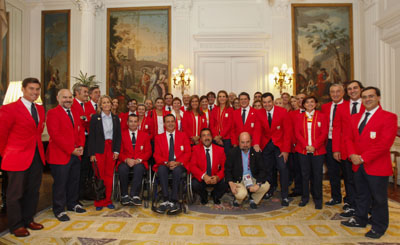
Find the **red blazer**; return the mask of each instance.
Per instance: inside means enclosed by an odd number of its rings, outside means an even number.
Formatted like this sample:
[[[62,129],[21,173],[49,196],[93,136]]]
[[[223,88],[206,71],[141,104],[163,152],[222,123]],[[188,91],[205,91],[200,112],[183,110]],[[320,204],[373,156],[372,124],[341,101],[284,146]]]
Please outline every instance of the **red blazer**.
[[[89,126],[87,122],[87,119],[82,119],[86,117],[84,109],[82,107],[78,101],[74,98],[73,103],[71,107],[71,110],[76,113],[79,117],[81,122],[81,126],[83,126],[86,130]]]
[[[24,171],[28,169],[32,162],[37,146],[39,151],[42,162],[45,164],[45,159],[44,150],[41,138],[44,129],[45,115],[43,106],[36,104],[37,111],[39,116],[39,122],[37,127],[36,124],[30,113],[20,99],[18,101],[5,105],[0,108],[0,120],[1,124],[0,129],[0,153],[2,157],[1,169],[8,171]]]
[[[212,133],[214,137],[219,135],[224,139],[231,139],[231,133],[233,125],[233,110],[231,107],[227,108],[225,107],[221,113],[220,108],[221,107],[215,106],[211,113],[210,126]]]
[[[290,111],[289,112],[288,111],[291,123],[291,124],[293,131],[291,139],[291,153],[295,153],[296,138],[295,133],[295,128],[297,117],[301,114],[300,109],[296,109],[298,110]]]
[[[253,142],[254,145],[260,145],[261,149],[262,149],[267,145],[270,140],[272,140],[275,146],[279,147],[281,152],[291,152],[291,142],[293,130],[290,119],[289,114],[286,109],[278,106],[274,106],[274,110],[272,118],[272,122],[271,129],[269,126],[267,114],[266,110],[263,108],[258,111],[258,122],[256,125],[256,130],[254,131]]]
[[[312,145],[315,149],[314,155],[321,155],[326,154],[326,143],[328,135],[328,124],[327,120],[326,115],[318,111],[315,111],[312,121],[311,131]],[[306,147],[308,144],[308,134],[307,117],[306,113],[302,113],[297,115],[297,117],[294,122],[295,127],[294,130],[295,134],[296,144],[295,148],[296,152],[306,155],[307,154]]]
[[[150,113],[149,111],[148,117],[153,121],[154,130],[153,134],[155,138],[156,135],[158,135],[158,125],[156,109],[153,109]],[[170,114],[170,112],[163,110],[163,118],[166,115]],[[165,130],[165,125],[164,127],[164,132]]]
[[[180,110],[183,112],[185,112],[186,111],[184,106],[181,106]]]
[[[238,145],[238,138],[240,134],[241,133],[245,131],[249,133],[254,137],[255,123],[256,125],[257,119],[257,110],[250,106],[250,110],[246,120],[245,124],[243,125],[241,112],[242,114],[242,108],[233,111],[233,124],[232,128],[231,141],[232,145]],[[253,144],[254,146],[254,141]]]
[[[327,116],[328,122],[328,136],[329,134],[330,117],[330,113],[332,102],[333,101],[326,103],[321,106],[321,112],[325,114]],[[334,134],[333,136],[333,128],[332,131],[332,151],[335,152],[333,149],[334,149],[337,151],[339,151],[340,147],[340,140],[335,140],[335,146],[333,143],[334,139],[333,141]],[[336,111],[334,121],[336,120],[338,115],[338,111],[341,106],[345,106],[349,107],[350,106],[348,101],[344,100],[343,99],[343,103],[338,105]],[[337,124],[335,122],[332,122],[332,127]]]
[[[181,114],[180,112],[181,120],[180,118],[181,122],[181,126],[179,129],[179,124],[177,118],[176,121],[175,129],[180,131],[183,132],[182,129],[182,124],[184,112],[183,110]],[[175,113],[171,112],[171,114],[172,114],[176,117]]]
[[[121,130],[122,131],[127,130],[128,128],[127,122],[128,120],[129,114],[130,112],[129,111],[125,113],[121,113],[117,116],[120,118]],[[137,112],[134,113],[137,115]]]
[[[192,153],[190,165],[190,171],[194,177],[200,182],[202,181],[201,177],[206,173],[207,169],[207,163],[205,150],[203,144],[198,144],[192,148]],[[211,174],[213,176],[217,175],[221,181],[224,177],[224,168],[226,157],[224,152],[224,148],[216,145],[212,143],[212,169]]]
[[[380,107],[371,117],[360,135],[358,131],[358,125],[363,114],[363,113],[354,114],[351,118],[349,125],[350,129],[350,133],[346,139],[346,144],[348,151],[348,155],[356,154],[360,155],[364,161],[363,165],[365,170],[368,175],[379,176],[392,176],[392,162],[390,154],[390,149],[394,142],[397,132],[397,115],[393,113],[384,110]],[[359,167],[358,165],[353,165],[353,171],[357,171]]]
[[[96,111],[91,102],[91,100],[89,100],[89,101],[85,103],[85,114],[87,118],[87,127],[86,129],[88,133],[90,128],[90,123],[92,115],[97,113],[96,112]]]
[[[74,122],[74,127],[72,124],[67,114],[63,108],[59,105],[53,109],[52,109],[47,112],[47,118],[46,122],[48,133],[50,137],[49,143],[46,152],[46,161],[50,164],[66,165],[70,161],[73,150],[81,146],[85,147],[85,129],[81,126],[81,121],[78,114],[74,111],[72,111]]]
[[[351,117],[350,103],[345,104],[345,102],[337,107],[337,109],[333,123],[332,138],[332,151],[335,152],[341,152],[341,159],[344,160],[348,158],[347,149],[345,142],[345,137],[350,133],[350,129],[349,124]],[[365,108],[361,103],[360,112],[358,113],[364,113],[365,109]]]
[[[145,116],[142,121],[142,122],[139,126],[139,130],[144,132],[147,133],[151,141],[154,137],[154,126],[152,118],[147,117]]]
[[[132,142],[130,133],[128,129],[122,131],[121,152],[120,150],[118,166],[120,162],[124,162],[127,158],[137,159],[141,159],[144,165],[148,170],[148,160],[151,156],[152,152],[152,150],[150,142],[150,138],[148,134],[142,131],[138,130],[138,134],[136,137],[136,141],[135,150],[133,150]]]
[[[188,138],[191,139],[191,137],[195,136],[196,134],[196,122],[195,118],[194,113],[190,111],[185,111],[184,114],[182,121],[182,131],[185,132]],[[198,129],[197,133],[199,137],[200,136],[200,132],[203,128],[207,128],[207,121],[206,116],[203,112],[203,114],[201,117],[199,114],[198,119],[198,124],[197,129]]]
[[[177,162],[181,162],[188,171],[189,169],[189,164],[191,153],[191,148],[190,143],[185,133],[175,130],[174,147],[174,151]],[[153,167],[153,171],[157,172],[158,166],[163,165],[168,161],[169,151],[166,132],[155,136],[155,147],[153,156],[156,162]],[[169,134],[168,137],[169,140]]]

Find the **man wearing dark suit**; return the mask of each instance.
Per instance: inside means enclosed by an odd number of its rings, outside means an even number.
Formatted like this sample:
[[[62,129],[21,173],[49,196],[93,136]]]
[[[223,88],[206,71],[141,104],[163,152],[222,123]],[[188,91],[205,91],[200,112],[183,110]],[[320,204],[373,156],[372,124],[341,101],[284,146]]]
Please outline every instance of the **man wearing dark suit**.
[[[141,188],[143,176],[148,167],[148,161],[151,156],[152,152],[150,141],[150,136],[144,131],[139,130],[139,120],[137,115],[133,114],[128,116],[127,125],[128,129],[122,131],[122,140],[121,151],[119,157],[119,161],[118,170],[121,188],[121,205],[133,205],[138,206],[142,204],[142,201],[139,196]],[[128,183],[130,169],[133,169],[133,176],[131,186],[130,195],[128,195],[128,191],[129,181]]]
[[[325,114],[329,120],[329,127],[328,140],[327,147],[326,162],[331,189],[331,197],[330,201],[326,202],[325,205],[330,206],[342,203],[341,184],[341,163],[334,158],[334,153],[335,149],[340,149],[339,144],[335,144],[341,140],[334,140],[335,135],[333,133],[333,128],[337,125],[334,124],[337,112],[341,106],[349,107],[349,102],[343,99],[344,93],[344,87],[340,84],[332,84],[329,90],[329,94],[332,101],[321,106],[321,112]]]
[[[242,132],[239,137],[239,146],[234,148],[229,153],[225,165],[225,179],[235,197],[233,204],[233,206],[238,207],[249,194],[250,206],[252,209],[256,209],[262,198],[269,189],[270,186],[267,173],[272,169],[266,168],[263,162],[261,153],[255,151],[253,147],[251,147],[251,135],[247,132]]]
[[[90,123],[92,115],[96,114],[99,106],[98,104],[101,93],[99,86],[96,85],[89,88],[89,95],[90,99],[89,101],[85,103],[85,115],[87,119],[87,127],[86,129],[89,133],[90,127]]]
[[[340,164],[344,179],[344,184],[346,192],[346,195],[343,199],[345,203],[343,207],[344,211],[339,215],[343,217],[351,217],[355,215],[355,210],[356,206],[355,199],[355,194],[354,173],[352,169],[352,163],[348,159],[347,148],[345,144],[345,139],[348,134],[349,124],[352,115],[359,113],[363,113],[365,109],[361,101],[361,91],[363,87],[359,81],[353,80],[348,83],[347,88],[347,93],[350,98],[349,104],[342,103],[344,104],[338,106],[335,119],[333,123],[332,140],[332,146],[333,156],[336,161],[341,162]]]
[[[86,212],[81,205],[78,204],[79,194],[80,157],[83,153],[83,147],[85,143],[84,128],[81,124],[78,114],[71,110],[71,106],[73,102],[73,98],[71,92],[66,89],[61,89],[58,93],[57,98],[59,105],[55,108],[48,111],[46,124],[50,138],[46,153],[46,159],[50,166],[52,176],[54,180],[53,185],[53,212],[59,221],[69,221],[70,219],[64,210],[67,205],[67,210],[82,213]]]
[[[347,221],[342,221],[340,224],[351,227],[365,227],[368,222],[368,213],[371,209],[371,230],[365,234],[366,237],[378,239],[384,234],[388,227],[389,223],[388,200],[388,192],[387,194],[389,176],[393,176],[390,149],[395,139],[397,132],[397,115],[382,109],[380,105],[380,89],[373,87],[366,87],[361,94],[362,102],[365,108],[365,112],[353,115],[350,122],[350,133],[346,139],[346,143],[349,157],[353,165],[356,193],[355,201],[356,205],[355,217],[351,218]]]
[[[212,134],[210,128],[203,128],[200,133],[200,139],[201,143],[192,148],[192,152],[190,166],[190,171],[193,175],[192,184],[193,191],[200,195],[202,204],[206,204],[208,201],[208,194],[206,188],[209,187],[213,187],[214,189],[211,194],[213,198],[214,204],[221,204],[220,199],[226,191],[226,185],[224,179],[224,168],[226,157],[223,148],[212,143]]]
[[[254,149],[258,152],[263,152],[263,157],[264,165],[269,169],[277,169],[280,174],[281,196],[282,200],[281,202],[282,206],[289,206],[288,189],[289,174],[287,165],[289,152],[291,151],[291,139],[293,131],[289,115],[286,109],[278,106],[274,106],[274,96],[270,93],[264,93],[262,96],[263,109],[258,110],[258,122],[256,125],[254,140]],[[269,195],[272,195],[276,186],[270,191]],[[267,173],[272,175],[272,171]]]
[[[189,164],[191,153],[191,149],[189,140],[186,134],[175,129],[176,124],[175,117],[171,114],[164,115],[164,124],[167,131],[155,137],[155,147],[154,154],[155,164],[152,171],[157,172],[160,181],[163,197],[163,201],[155,211],[162,214],[168,210],[168,214],[172,215],[180,213],[181,209],[178,204],[178,189],[181,182],[182,174],[189,169]],[[171,193],[169,193],[168,186],[168,175],[172,172],[172,184]]]
[[[1,107],[0,112],[0,120],[2,124],[0,128],[0,153],[2,157],[2,170],[8,171],[7,206],[7,213],[10,232],[18,237],[28,236],[30,234],[26,228],[37,230],[43,229],[42,225],[34,222],[33,218],[35,214],[39,197],[39,190],[41,183],[43,166],[45,162],[44,150],[41,137],[44,128],[45,116],[44,107],[34,103],[40,95],[41,85],[37,78],[25,78],[22,83],[22,88],[23,96],[18,101]]]

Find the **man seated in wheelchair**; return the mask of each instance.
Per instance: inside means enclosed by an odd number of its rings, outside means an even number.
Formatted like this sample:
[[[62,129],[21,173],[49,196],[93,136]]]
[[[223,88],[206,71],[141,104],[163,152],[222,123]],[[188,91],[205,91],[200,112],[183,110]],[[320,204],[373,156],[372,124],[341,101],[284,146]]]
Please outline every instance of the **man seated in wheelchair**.
[[[169,114],[164,116],[164,123],[166,131],[162,134],[157,135],[155,138],[155,147],[154,154],[155,164],[152,168],[156,174],[161,186],[162,196],[162,202],[155,211],[162,214],[168,210],[168,214],[173,214],[180,213],[181,207],[178,203],[178,195],[179,185],[182,184],[182,175],[187,171],[191,153],[191,149],[190,142],[186,134],[175,129],[175,115]],[[171,193],[169,193],[168,180],[170,173],[172,174],[172,184]]]
[[[141,205],[142,201],[140,197],[140,192],[142,188],[142,180],[145,172],[148,168],[148,160],[152,153],[149,135],[138,128],[139,123],[138,116],[134,114],[130,114],[127,121],[128,128],[122,132],[122,140],[121,151],[119,157],[119,165],[117,166],[120,180],[121,200],[121,205]],[[133,176],[131,183],[130,196],[128,193],[129,180],[128,179],[129,173],[133,168]]]
[[[224,194],[227,187],[224,180],[224,168],[226,157],[225,158],[224,148],[216,145],[212,143],[212,134],[210,128],[203,128],[200,133],[200,139],[201,143],[193,147],[190,166],[190,170],[192,174],[192,188],[194,192],[200,195],[202,205],[207,204],[208,200],[208,196],[207,187],[213,187],[211,194],[213,198],[214,204],[221,204],[220,199]]]

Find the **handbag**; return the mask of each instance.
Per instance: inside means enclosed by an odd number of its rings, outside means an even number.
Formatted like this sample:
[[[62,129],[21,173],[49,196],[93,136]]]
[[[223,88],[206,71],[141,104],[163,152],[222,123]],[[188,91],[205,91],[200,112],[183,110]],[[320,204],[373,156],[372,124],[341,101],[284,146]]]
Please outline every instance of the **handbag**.
[[[99,172],[98,168],[97,163],[95,160],[93,163],[94,173],[92,177],[89,181],[89,189],[92,194],[94,194],[94,200],[98,201],[106,198],[104,181],[103,180],[99,178]]]

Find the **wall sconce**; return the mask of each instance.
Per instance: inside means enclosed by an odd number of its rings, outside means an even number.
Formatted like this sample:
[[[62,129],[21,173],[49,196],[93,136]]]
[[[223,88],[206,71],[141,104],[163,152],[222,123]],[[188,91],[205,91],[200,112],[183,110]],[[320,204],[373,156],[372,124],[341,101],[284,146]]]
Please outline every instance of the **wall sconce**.
[[[280,70],[276,65],[273,69],[273,78],[275,82],[275,87],[280,90],[280,94],[282,94],[282,90],[285,89],[292,88],[293,72],[294,74],[293,69],[292,67],[288,68],[286,64],[283,64]]]
[[[3,101],[3,105],[5,105],[16,101],[21,97],[23,96],[22,89],[21,91],[22,85],[22,81],[10,81]],[[42,101],[40,95],[35,102],[36,103],[42,105]]]
[[[179,67],[174,69],[172,75],[173,73],[173,82],[174,88],[176,87],[180,87],[182,96],[183,98],[184,92],[184,91],[190,87],[191,77],[191,71],[189,68],[185,70],[184,66],[181,64],[180,63]]]

